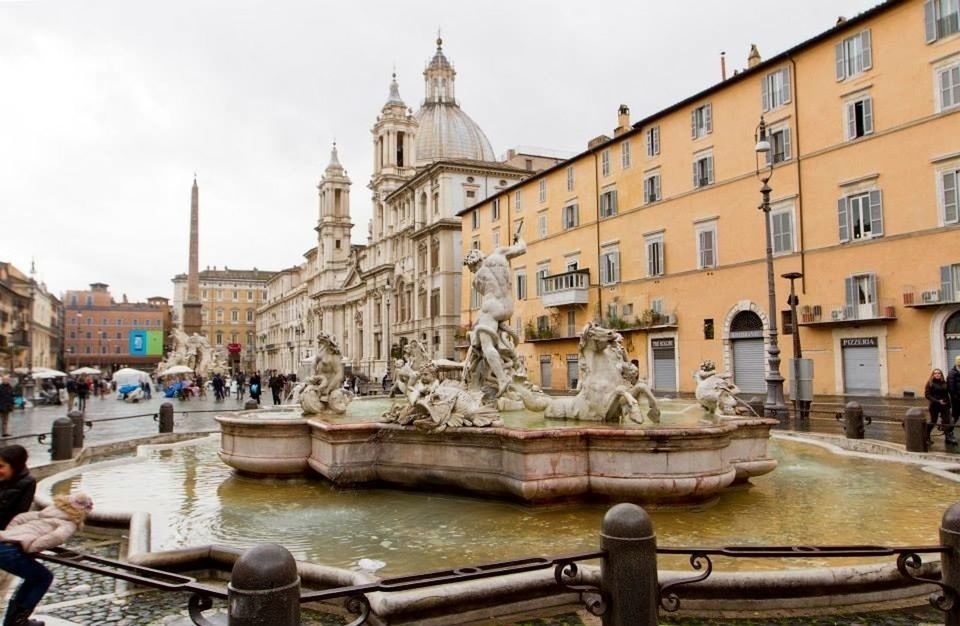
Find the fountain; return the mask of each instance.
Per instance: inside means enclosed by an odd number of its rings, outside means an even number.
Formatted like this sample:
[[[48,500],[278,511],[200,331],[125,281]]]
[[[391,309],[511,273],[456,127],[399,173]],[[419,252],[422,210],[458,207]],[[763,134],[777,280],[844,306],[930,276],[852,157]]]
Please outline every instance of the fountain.
[[[316,473],[337,486],[378,485],[451,490],[537,503],[576,499],[614,499],[665,505],[698,505],[716,498],[724,489],[773,470],[778,463],[768,455],[767,444],[774,420],[736,414],[735,391],[711,370],[704,377],[701,420],[663,414],[659,403],[628,359],[620,333],[591,322],[581,332],[579,385],[575,397],[550,397],[528,381],[516,348],[517,338],[508,324],[513,311],[509,260],[524,253],[526,246],[518,235],[511,246],[498,248],[488,255],[472,249],[463,261],[474,275],[474,287],[481,297],[480,313],[469,335],[470,345],[463,362],[431,358],[419,341],[409,344],[397,369],[397,386],[403,398],[384,409],[382,402],[351,398],[339,388],[343,375],[339,348],[333,338],[321,332],[311,380],[299,393],[300,405],[217,416],[222,432],[220,459],[246,476],[277,477]],[[516,426],[516,414],[542,418],[536,426]]]

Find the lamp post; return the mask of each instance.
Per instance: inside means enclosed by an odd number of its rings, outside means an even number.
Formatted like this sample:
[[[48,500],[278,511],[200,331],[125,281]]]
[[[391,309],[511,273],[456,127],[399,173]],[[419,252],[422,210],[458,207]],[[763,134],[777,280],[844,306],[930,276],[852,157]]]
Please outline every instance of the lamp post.
[[[772,190],[768,184],[773,172],[773,158],[768,159],[771,147],[767,137],[766,125],[762,115],[755,136],[756,177],[762,182],[761,190],[762,202],[758,208],[763,212],[765,230],[767,282],[768,286],[769,334],[767,353],[768,369],[766,377],[767,396],[764,405],[764,416],[779,419],[787,414],[783,390],[784,379],[780,373],[780,350],[778,346],[777,311],[770,216],[770,194]],[[760,163],[761,156],[766,162],[762,170]]]
[[[385,289],[386,322],[385,326],[386,352],[386,375],[392,382],[392,369],[393,361],[391,340],[390,335],[391,323],[390,310],[391,306],[392,286],[389,275],[386,280]]]
[[[792,324],[793,355],[792,364],[793,389],[792,398],[796,414],[803,420],[809,417],[810,400],[806,399],[800,384],[802,354],[799,327],[799,321],[797,315],[797,307],[800,303],[795,291],[795,281],[804,275],[799,272],[789,272],[781,275],[790,281],[790,295],[787,300],[790,307]]]
[[[294,332],[296,336],[296,362],[293,372],[299,377],[300,373],[299,370],[301,363],[301,338],[304,332],[304,327],[302,322],[302,318],[298,316],[297,324],[294,328]]]

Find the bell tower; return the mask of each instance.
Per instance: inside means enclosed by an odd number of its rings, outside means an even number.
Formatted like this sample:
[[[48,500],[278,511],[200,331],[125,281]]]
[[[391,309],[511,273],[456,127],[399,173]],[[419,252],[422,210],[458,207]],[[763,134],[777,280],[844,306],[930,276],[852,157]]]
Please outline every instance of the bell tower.
[[[374,168],[369,187],[372,192],[373,219],[372,238],[375,242],[382,237],[384,232],[384,200],[389,193],[399,187],[415,173],[415,138],[418,126],[417,120],[400,96],[396,73],[394,73],[389,88],[389,96],[380,113],[372,130],[373,140]]]
[[[331,289],[336,287],[343,276],[348,263],[350,251],[350,234],[353,224],[351,223],[349,197],[351,181],[339,160],[335,141],[331,151],[330,161],[318,186],[319,198],[319,218],[316,230],[318,234],[318,251],[317,260],[321,279],[321,289]]]

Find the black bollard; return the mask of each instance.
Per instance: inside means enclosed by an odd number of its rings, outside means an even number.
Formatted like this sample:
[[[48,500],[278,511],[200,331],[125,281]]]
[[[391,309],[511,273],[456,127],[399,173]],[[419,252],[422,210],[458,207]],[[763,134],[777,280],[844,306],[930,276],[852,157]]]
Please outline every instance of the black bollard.
[[[608,605],[602,617],[602,626],[656,626],[658,622],[658,602],[659,590],[656,557],[656,541],[651,520],[646,512],[639,506],[629,503],[620,503],[608,510],[602,522],[601,535],[601,548],[607,552],[601,564],[601,589]]]
[[[249,399],[245,401],[244,410],[255,410],[259,408],[259,403],[255,400]]]
[[[55,461],[71,459],[73,449],[72,444],[74,436],[74,425],[72,421],[69,417],[60,417],[53,422],[51,436],[51,460]]]
[[[259,544],[246,551],[234,564],[228,588],[228,626],[300,626],[300,581],[295,560],[288,550],[277,544]]]
[[[928,452],[928,424],[925,412],[921,409],[915,407],[908,410],[903,421],[903,427],[905,431],[905,447],[907,451],[914,452]]]
[[[163,402],[159,409],[159,433],[172,433],[174,429],[174,408],[171,402]]]
[[[845,437],[852,439],[863,439],[865,435],[865,425],[872,423],[872,419],[864,416],[862,407],[858,402],[852,401],[846,404],[844,408],[843,414],[837,414],[837,420],[843,422]]]
[[[952,590],[955,595],[960,594],[960,503],[955,503],[947,509],[943,516],[940,531],[940,544],[948,548],[941,556],[941,571],[942,581],[947,588]],[[945,611],[945,626],[960,626],[960,601],[954,601],[949,609]]]
[[[71,421],[73,430],[72,435],[72,448],[82,448],[84,444],[84,430],[85,422],[84,413],[80,411],[75,410],[69,412],[67,416]]]

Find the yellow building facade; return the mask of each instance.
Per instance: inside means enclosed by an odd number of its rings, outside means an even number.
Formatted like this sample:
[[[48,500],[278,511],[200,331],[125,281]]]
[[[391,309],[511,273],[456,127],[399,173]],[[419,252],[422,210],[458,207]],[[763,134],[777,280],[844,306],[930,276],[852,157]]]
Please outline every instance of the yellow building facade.
[[[510,323],[522,336],[520,348],[532,381],[552,390],[576,387],[578,332],[591,319],[622,329],[627,349],[658,392],[693,392],[693,373],[704,360],[713,360],[747,393],[763,394],[769,324],[765,226],[757,170],[766,171],[768,157],[755,152],[758,122],[763,115],[771,147],[770,218],[783,375],[789,380],[793,325],[786,299],[791,285],[781,275],[797,271],[798,322],[803,356],[813,360],[815,394],[919,396],[933,367],[946,369],[960,353],[960,232],[958,228],[960,168],[960,21],[956,2],[897,0],[883,4],[763,62],[759,61],[710,88],[630,125],[627,107],[622,106],[614,136],[594,139],[586,151],[462,211],[462,247],[490,250],[519,229],[528,245],[527,253],[513,261],[516,312]],[[462,324],[469,327],[476,315],[470,272],[463,272]]]

